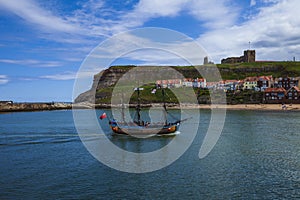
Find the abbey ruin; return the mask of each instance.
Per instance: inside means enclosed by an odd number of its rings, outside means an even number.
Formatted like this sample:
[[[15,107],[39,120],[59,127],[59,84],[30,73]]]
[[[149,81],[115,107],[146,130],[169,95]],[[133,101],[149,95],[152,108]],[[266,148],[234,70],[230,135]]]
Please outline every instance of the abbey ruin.
[[[239,63],[246,63],[255,62],[255,54],[256,56],[255,50],[245,50],[244,53],[244,55],[239,57],[229,57],[221,60],[221,63],[223,64],[230,63],[228,64]]]

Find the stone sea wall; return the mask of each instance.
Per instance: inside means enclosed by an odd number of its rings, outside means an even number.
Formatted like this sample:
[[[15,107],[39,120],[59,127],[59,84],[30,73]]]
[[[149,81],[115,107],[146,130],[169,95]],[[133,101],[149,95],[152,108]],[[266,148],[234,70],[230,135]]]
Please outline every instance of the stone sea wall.
[[[11,103],[7,104],[0,104],[0,112],[7,112],[30,111],[34,111],[51,110],[57,110],[70,109],[72,108],[72,104],[66,103]]]

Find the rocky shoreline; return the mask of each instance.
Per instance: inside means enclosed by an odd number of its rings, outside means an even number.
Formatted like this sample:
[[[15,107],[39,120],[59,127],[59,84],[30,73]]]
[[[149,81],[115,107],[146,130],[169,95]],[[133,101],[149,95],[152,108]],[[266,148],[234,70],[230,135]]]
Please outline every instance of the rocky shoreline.
[[[72,109],[72,104],[68,103],[58,103],[51,102],[47,103],[14,103],[0,104],[0,112],[16,112],[35,111],[44,111],[57,110]]]

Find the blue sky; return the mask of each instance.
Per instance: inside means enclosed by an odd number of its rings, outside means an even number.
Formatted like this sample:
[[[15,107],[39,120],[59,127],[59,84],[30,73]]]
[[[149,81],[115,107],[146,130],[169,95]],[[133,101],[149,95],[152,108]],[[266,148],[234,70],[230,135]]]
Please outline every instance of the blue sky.
[[[196,41],[205,48],[210,57],[215,63],[219,63],[221,58],[229,56],[239,56],[249,46],[248,42],[251,41],[251,47],[257,51],[257,60],[292,60],[294,56],[300,61],[300,19],[298,15],[300,7],[300,1],[296,0],[165,0],[85,0],[78,1],[67,0],[0,0],[0,100],[27,101],[72,101],[73,84],[81,64],[92,49],[111,36],[131,29],[147,27],[159,27],[166,28],[181,32]],[[139,60],[130,60],[119,59],[118,64],[142,64],[165,63],[177,65],[175,61],[159,58],[153,63],[153,55]],[[105,66],[99,66],[99,70]]]

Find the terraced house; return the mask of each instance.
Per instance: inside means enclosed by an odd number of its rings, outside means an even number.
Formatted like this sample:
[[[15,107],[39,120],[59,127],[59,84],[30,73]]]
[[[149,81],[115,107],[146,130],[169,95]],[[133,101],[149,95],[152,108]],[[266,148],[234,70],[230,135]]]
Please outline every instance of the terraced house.
[[[246,77],[248,78],[244,79],[243,90],[254,90],[257,86],[258,81],[258,77]]]
[[[286,95],[287,91],[283,88],[282,87],[280,88],[267,88],[264,92],[264,97],[263,99],[265,103],[284,103],[286,99]]]
[[[299,82],[299,78],[291,77],[283,77],[285,78],[280,77],[280,78],[275,79],[275,85],[273,86],[278,87],[282,87],[287,90],[288,90],[292,87],[294,86],[298,86]]]
[[[296,103],[300,102],[300,89],[296,86],[294,86],[290,88],[287,92],[287,100],[291,103]]]
[[[273,82],[273,78],[272,75],[270,76],[262,76],[258,77],[257,86],[257,90],[260,91],[264,91],[268,88],[270,88]]]

